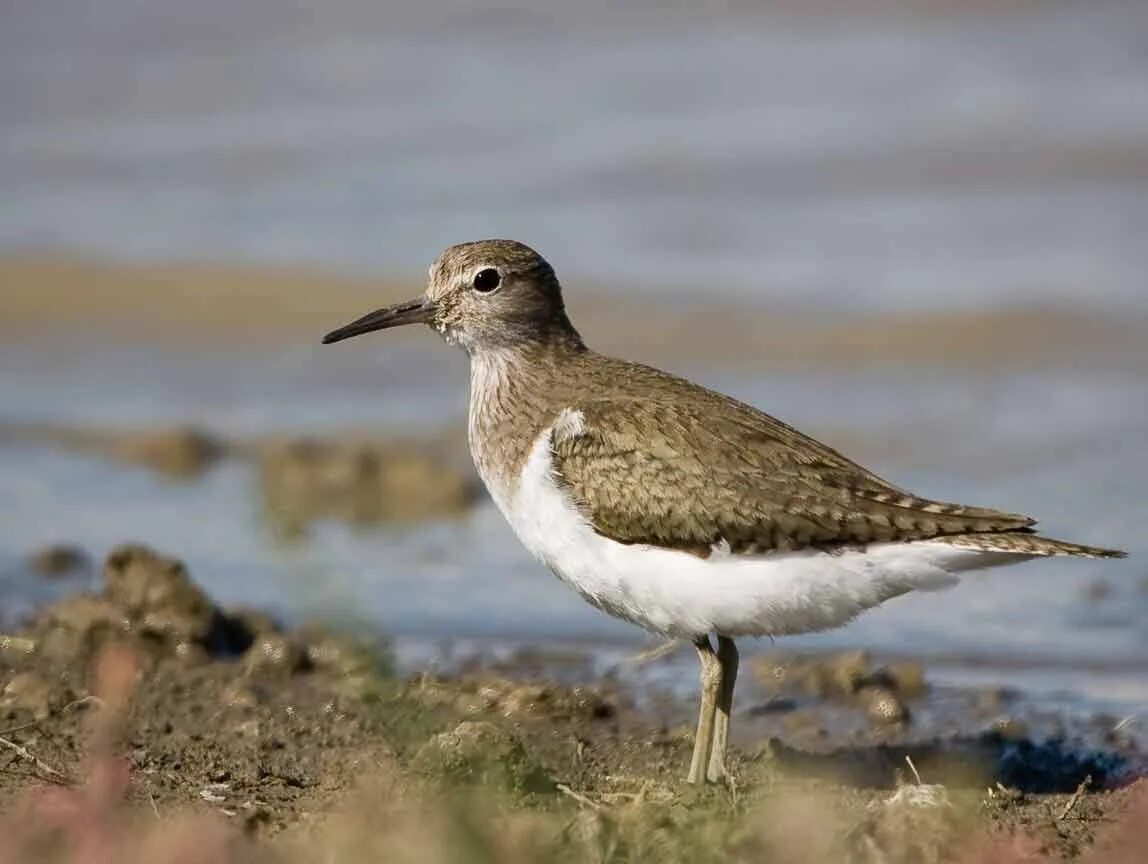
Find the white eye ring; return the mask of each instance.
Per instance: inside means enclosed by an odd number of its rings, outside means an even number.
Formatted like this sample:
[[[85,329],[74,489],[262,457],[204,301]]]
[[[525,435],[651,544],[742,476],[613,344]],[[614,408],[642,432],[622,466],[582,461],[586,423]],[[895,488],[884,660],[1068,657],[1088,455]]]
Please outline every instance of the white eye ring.
[[[494,292],[500,287],[502,279],[501,275],[497,269],[487,267],[476,272],[472,278],[472,286],[476,292],[484,294],[489,294]]]

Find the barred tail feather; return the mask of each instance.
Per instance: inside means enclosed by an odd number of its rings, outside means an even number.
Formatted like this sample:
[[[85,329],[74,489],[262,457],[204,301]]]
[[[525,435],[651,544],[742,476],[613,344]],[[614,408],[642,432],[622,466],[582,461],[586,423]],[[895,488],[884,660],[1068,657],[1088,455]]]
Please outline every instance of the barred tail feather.
[[[1021,531],[1010,531],[997,533],[976,533],[955,535],[935,538],[938,542],[943,542],[962,548],[1027,556],[1067,556],[1114,559],[1127,557],[1127,553],[1123,551],[1089,546],[1055,539]]]

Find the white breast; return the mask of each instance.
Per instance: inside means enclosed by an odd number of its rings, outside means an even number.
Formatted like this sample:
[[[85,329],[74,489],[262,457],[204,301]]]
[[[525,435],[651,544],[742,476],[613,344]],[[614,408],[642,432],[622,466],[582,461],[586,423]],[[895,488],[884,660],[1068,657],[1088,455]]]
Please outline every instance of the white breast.
[[[932,541],[872,544],[865,549],[832,554],[819,551],[781,552],[755,556],[733,556],[720,548],[707,558],[657,547],[617,543],[595,532],[554,478],[551,456],[551,434],[580,434],[577,412],[566,412],[537,438],[513,490],[494,490],[494,499],[527,549],[596,607],[658,633],[679,637],[692,637],[712,632],[728,635],[781,635],[830,629],[845,624],[861,612],[908,591],[937,589],[956,584],[958,572],[1002,563],[1001,558]]]

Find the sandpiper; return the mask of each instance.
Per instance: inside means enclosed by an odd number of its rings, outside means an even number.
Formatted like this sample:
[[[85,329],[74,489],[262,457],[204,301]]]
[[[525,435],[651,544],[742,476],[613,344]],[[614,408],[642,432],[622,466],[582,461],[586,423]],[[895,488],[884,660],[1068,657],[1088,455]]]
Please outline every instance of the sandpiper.
[[[380,309],[326,335],[325,344],[398,325],[425,323],[470,355],[469,448],[491,497],[525,547],[593,606],[659,634],[692,641],[701,663],[701,701],[688,780],[722,781],[738,654],[733,637],[793,634],[835,628],[898,594],[954,585],[962,572],[1049,556],[1120,557],[1125,553],[1038,536],[1028,516],[925,499],[890,484],[827,446],[748,405],[653,368],[597,354],[588,348],[566,314],[559,282],[547,261],[529,247],[510,240],[483,240],[449,247],[434,261],[423,297]]]

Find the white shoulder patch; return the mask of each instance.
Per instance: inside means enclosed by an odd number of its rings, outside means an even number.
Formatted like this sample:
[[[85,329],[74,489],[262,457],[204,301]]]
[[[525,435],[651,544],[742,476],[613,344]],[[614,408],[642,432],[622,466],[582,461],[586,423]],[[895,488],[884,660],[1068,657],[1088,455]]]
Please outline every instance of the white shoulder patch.
[[[567,407],[561,411],[552,427],[552,438],[555,442],[575,439],[584,433],[584,416],[582,411]]]
[[[732,550],[728,541],[723,537],[716,543],[710,546],[711,556],[718,558],[729,558],[732,554]]]

